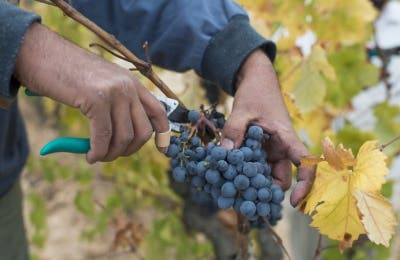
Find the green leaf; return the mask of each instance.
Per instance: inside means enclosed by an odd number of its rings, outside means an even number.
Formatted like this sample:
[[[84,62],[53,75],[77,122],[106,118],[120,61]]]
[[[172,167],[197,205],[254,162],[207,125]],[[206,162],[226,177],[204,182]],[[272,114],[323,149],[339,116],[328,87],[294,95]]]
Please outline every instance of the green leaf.
[[[101,211],[100,213],[96,215],[96,217],[95,221],[93,225],[91,225],[82,232],[82,237],[83,237],[89,240],[92,240],[97,236],[104,233],[104,232],[107,228],[109,223],[112,216],[112,215],[105,211]]]
[[[114,193],[110,193],[112,194],[109,194],[106,200],[105,207],[106,209],[110,211],[116,209],[116,208],[120,208],[122,206],[122,202],[121,198],[118,194]]]
[[[338,0],[334,1],[317,0],[312,1],[313,9],[312,13],[314,29],[319,40],[323,42],[330,42],[332,47],[340,45],[350,45],[359,43],[363,43],[368,40],[372,31],[372,23],[376,16],[377,12],[372,6],[371,1],[361,0]]]
[[[346,124],[345,127],[338,132],[335,137],[337,143],[343,143],[347,148],[351,148],[354,155],[358,153],[358,149],[360,148],[362,144],[369,140],[373,140],[377,138],[373,132],[369,132],[363,131],[355,127],[350,124]]]
[[[333,81],[337,78],[334,70],[327,60],[325,51],[320,47],[316,45],[308,58],[303,63],[298,73],[295,74],[296,78],[294,82],[293,93],[295,97],[295,102],[303,114],[310,111],[319,106],[323,103],[326,93],[326,79]]]
[[[91,184],[95,173],[91,171],[86,167],[82,167],[84,168],[77,169],[74,177],[75,180],[82,185],[87,185]]]
[[[46,204],[43,196],[38,193],[29,193],[29,204],[30,206],[29,219],[34,231],[31,239],[34,245],[40,248],[43,248],[47,237],[47,233],[46,212]]]
[[[385,143],[391,140],[400,134],[400,124],[399,120],[400,114],[400,108],[397,106],[392,106],[386,103],[384,103],[377,106],[374,110],[374,114],[377,120],[375,126],[375,131],[381,144]],[[393,155],[400,150],[400,143],[397,142],[390,145],[385,148],[385,153],[389,155]]]
[[[84,214],[90,217],[94,217],[96,212],[93,197],[93,193],[91,189],[85,189],[87,190],[82,190],[78,191],[75,197],[74,201],[75,205],[79,211],[80,211]]]
[[[210,259],[212,255],[212,245],[207,241],[199,241],[196,237],[189,236],[183,226],[180,218],[175,214],[168,214],[154,221],[149,234],[148,234],[143,242],[144,256],[147,259],[202,259]]]
[[[356,45],[354,46],[341,48],[330,54],[328,59],[335,69],[337,77],[336,82],[327,82],[327,95],[326,99],[334,105],[340,108],[348,105],[351,99],[364,88],[376,84],[379,79],[379,70],[367,61],[365,50],[362,45]]]
[[[395,183],[395,181],[393,180],[388,180],[387,182],[383,184],[381,191],[382,195],[386,197],[387,198],[391,198],[393,193],[393,187]]]

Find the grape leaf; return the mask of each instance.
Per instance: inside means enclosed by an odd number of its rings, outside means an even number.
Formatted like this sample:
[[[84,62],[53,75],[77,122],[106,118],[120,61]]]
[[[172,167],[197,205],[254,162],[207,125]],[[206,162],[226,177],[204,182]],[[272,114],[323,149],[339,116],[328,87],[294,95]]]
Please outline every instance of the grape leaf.
[[[350,124],[346,124],[339,132],[337,132],[335,140],[342,143],[346,143],[346,146],[352,149],[352,151],[357,153],[359,148],[362,144],[368,140],[377,139],[377,137],[373,132],[368,131],[364,131]],[[379,137],[378,139],[381,140]]]
[[[347,166],[353,166],[355,162],[354,157],[351,150],[349,148],[348,150],[344,149],[343,145],[341,144],[338,145],[338,148],[335,148],[332,142],[329,138],[325,138],[322,143],[323,145],[323,154],[325,159],[329,164],[331,166],[335,169],[338,170],[345,170]]]
[[[303,63],[300,69],[294,74],[295,80],[296,78],[293,89],[293,94],[295,95],[296,103],[302,113],[308,112],[319,106],[323,103],[326,93],[326,82],[325,78],[333,82],[336,78],[335,72],[333,68],[327,60],[325,51],[319,46],[315,46],[312,52]]]
[[[379,81],[379,70],[371,64],[366,62],[367,58],[366,57],[365,49],[363,45],[355,45],[353,46],[344,47],[329,54],[328,57],[329,62],[334,68],[338,76],[336,81],[327,81],[327,89],[326,100],[330,101],[335,107],[342,107],[347,105],[353,97],[361,91],[364,87],[371,86]]]
[[[389,246],[389,241],[395,231],[394,226],[398,224],[395,217],[390,203],[385,197],[378,193],[369,193],[359,190],[355,190],[355,196],[357,200],[357,205],[362,215],[362,222],[367,231],[368,237],[371,241],[377,244],[382,244],[387,247]]]
[[[331,121],[333,117],[327,110],[323,105],[307,113],[302,115],[303,119],[302,121],[296,121],[296,128],[301,130],[299,132],[303,134],[303,139],[305,139],[305,142],[312,152],[318,154],[322,152],[322,150],[319,144],[321,139],[328,134],[331,125]]]
[[[374,20],[377,14],[370,1],[364,0],[341,0],[331,1],[317,0],[312,2],[314,6],[313,19],[314,29],[320,41],[324,42],[328,41],[334,45],[338,44],[349,45],[366,41],[370,35],[372,28],[371,24]]]
[[[299,109],[295,104],[295,100],[293,96],[290,93],[283,91],[283,95],[284,101],[290,116],[292,119],[293,120],[303,120],[302,115]]]
[[[372,232],[375,240],[385,245],[389,239],[386,232],[385,239],[378,240],[376,237],[383,237],[375,234],[377,228],[371,225],[370,221],[375,220],[379,221],[374,225],[383,225],[382,221],[387,221],[383,218],[379,218],[372,214],[366,217],[365,208],[372,207],[371,198],[366,202],[361,202],[357,199],[369,196],[376,197],[374,194],[380,193],[381,188],[385,181],[384,177],[389,171],[385,163],[386,157],[380,150],[376,148],[377,141],[367,141],[360,148],[356,158],[354,158],[351,149],[345,149],[341,143],[336,148],[329,138],[325,138],[323,142],[323,156],[321,156],[322,161],[316,160],[309,157],[305,158],[301,163],[307,165],[317,164],[316,177],[312,188],[310,192],[303,202],[302,207],[305,213],[311,215],[313,220],[310,225],[319,229],[320,233],[326,235],[330,238],[340,241],[339,245],[341,250],[352,245],[352,242],[358,238],[361,234]],[[368,195],[356,195],[356,191],[360,191]],[[362,212],[364,216],[363,220],[361,217]],[[363,209],[358,208],[362,205]]]
[[[382,142],[387,142],[394,138],[393,137],[397,136],[400,131],[400,124],[398,119],[400,116],[400,108],[396,105],[390,105],[386,103],[377,105],[374,110],[374,114],[377,120],[375,124],[375,131],[378,137]],[[397,153],[400,149],[400,144],[394,144],[385,148],[385,152],[389,155],[393,155]]]

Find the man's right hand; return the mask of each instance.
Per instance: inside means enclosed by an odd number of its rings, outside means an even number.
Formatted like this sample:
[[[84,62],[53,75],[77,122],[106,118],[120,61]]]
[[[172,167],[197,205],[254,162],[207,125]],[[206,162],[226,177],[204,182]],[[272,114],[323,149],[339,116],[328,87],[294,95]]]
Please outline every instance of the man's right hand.
[[[19,52],[16,66],[14,72],[16,78],[25,86],[31,90],[65,104],[80,109],[83,114],[90,119],[90,144],[91,148],[87,155],[87,162],[92,163],[99,161],[111,161],[120,156],[127,156],[137,151],[151,137],[153,130],[159,133],[167,132],[169,128],[168,120],[164,109],[160,102],[150,93],[141,84],[130,72],[87,51],[78,47],[54,33],[41,24],[34,23],[29,28]],[[166,152],[164,148],[158,148],[162,152]]]

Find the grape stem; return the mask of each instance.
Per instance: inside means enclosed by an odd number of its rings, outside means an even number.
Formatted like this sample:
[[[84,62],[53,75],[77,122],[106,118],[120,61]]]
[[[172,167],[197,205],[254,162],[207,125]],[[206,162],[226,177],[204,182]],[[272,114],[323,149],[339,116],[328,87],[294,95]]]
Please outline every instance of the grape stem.
[[[206,137],[206,130],[207,128],[213,132],[216,144],[217,143],[219,143],[221,138],[220,134],[220,130],[217,128],[215,126],[211,121],[209,118],[210,116],[212,119],[213,113],[215,110],[215,105],[211,106],[211,108],[207,109],[205,109],[203,103],[200,107],[200,117],[193,126],[194,130],[194,131],[191,132],[194,133],[199,132],[202,139],[202,141],[206,141],[203,138]]]
[[[281,238],[275,231],[269,223],[269,221],[265,218],[263,218],[267,227],[267,228],[271,233],[275,239],[277,244],[280,246],[288,258],[290,260],[291,260],[291,258],[286,248],[283,244],[283,242]]]
[[[148,62],[144,61],[140,59],[135,55],[118,40],[115,37],[104,30],[92,21],[79,12],[64,0],[44,0],[40,1],[36,0],[36,1],[51,5],[55,5],[60,9],[68,16],[91,31],[104,41],[107,44],[116,50],[137,68],[141,74],[148,78],[152,82],[168,97],[177,100],[181,106],[186,107],[183,103],[176,95],[159,77],[152,69],[152,64]],[[148,52],[147,48],[145,43],[144,47],[146,52]]]
[[[218,130],[210,120],[202,113],[198,121],[195,123],[194,128],[198,130],[196,131],[205,131],[206,127],[207,127],[211,130],[212,130],[214,134],[217,139],[219,138],[219,132]]]
[[[238,223],[238,231],[242,235],[238,237],[238,241],[241,248],[241,258],[239,259],[245,259],[245,260],[249,259],[249,254],[248,250],[249,244],[249,239],[250,227],[249,222],[244,216],[237,212],[236,212]]]

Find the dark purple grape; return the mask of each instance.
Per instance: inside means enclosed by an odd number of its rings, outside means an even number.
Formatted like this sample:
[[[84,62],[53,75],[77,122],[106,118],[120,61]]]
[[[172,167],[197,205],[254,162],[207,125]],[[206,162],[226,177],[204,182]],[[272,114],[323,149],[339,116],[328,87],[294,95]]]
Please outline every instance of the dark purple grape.
[[[240,151],[242,151],[244,155],[244,161],[248,162],[249,161],[253,158],[253,150],[248,147],[244,146],[240,148]]]
[[[259,189],[267,186],[267,182],[268,182],[266,177],[265,176],[261,174],[257,174],[255,177],[251,178],[251,185],[256,188]]]
[[[263,202],[259,202],[258,204],[257,202],[257,214],[262,217],[267,217],[269,216],[271,211],[270,206],[270,204],[268,203]]]
[[[177,167],[173,169],[173,177],[176,182],[184,182],[186,178],[187,173],[185,168],[181,167]]]
[[[263,133],[264,135],[262,128],[258,126],[252,125],[254,126],[250,126],[247,131],[247,137],[255,140],[260,141],[263,139]]]
[[[220,179],[221,178],[220,173],[216,170],[212,169],[208,169],[206,172],[205,177],[208,183],[212,184],[216,184]]]
[[[237,175],[237,171],[235,167],[231,165],[228,165],[228,167],[226,171],[224,172],[223,173],[224,178],[228,180],[233,180]]]
[[[254,201],[257,199],[258,195],[257,189],[256,189],[253,187],[249,187],[243,192],[242,196],[243,196],[245,200]]]
[[[245,201],[241,204],[240,209],[240,213],[245,216],[249,218],[253,217],[256,212],[256,206],[253,201]]]
[[[227,182],[223,184],[221,188],[221,195],[224,197],[231,198],[235,196],[237,191],[234,184],[231,182]]]
[[[228,198],[221,196],[217,199],[217,204],[220,209],[227,209],[233,206],[235,200],[233,199],[235,198]]]
[[[247,176],[240,174],[241,175],[237,175],[234,179],[234,184],[236,188],[240,190],[244,190],[248,188],[250,184],[249,178]]]
[[[262,188],[258,190],[258,199],[263,202],[269,202],[272,198],[272,193],[270,189],[268,188]]]
[[[170,144],[168,147],[166,154],[167,157],[171,158],[175,158],[178,154],[180,151],[180,149],[178,145],[174,144]]]
[[[219,146],[216,146],[212,148],[211,153],[212,158],[216,161],[223,160],[224,160],[227,154],[227,152],[223,147]]]
[[[198,122],[197,121],[200,119],[200,115],[201,116],[199,112],[195,110],[190,110],[188,113],[188,120],[192,123]]]
[[[246,162],[248,163],[244,163],[243,170],[243,174],[250,178],[255,177],[257,174],[257,166],[256,164],[251,162]]]
[[[237,165],[238,164],[242,163],[244,159],[244,155],[243,152],[238,149],[234,149],[230,151],[229,150],[227,157],[227,161],[231,164]]]

